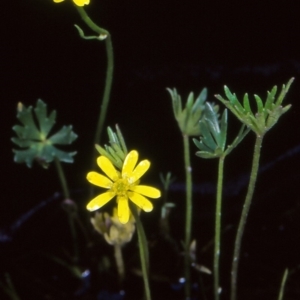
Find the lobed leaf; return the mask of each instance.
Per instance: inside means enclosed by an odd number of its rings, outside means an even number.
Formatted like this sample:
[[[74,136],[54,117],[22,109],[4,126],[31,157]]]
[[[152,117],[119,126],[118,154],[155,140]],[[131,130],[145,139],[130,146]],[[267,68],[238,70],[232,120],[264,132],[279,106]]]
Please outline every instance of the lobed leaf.
[[[258,95],[254,95],[255,99],[256,99],[257,109],[257,110],[259,114],[263,113],[264,108],[262,100]]]

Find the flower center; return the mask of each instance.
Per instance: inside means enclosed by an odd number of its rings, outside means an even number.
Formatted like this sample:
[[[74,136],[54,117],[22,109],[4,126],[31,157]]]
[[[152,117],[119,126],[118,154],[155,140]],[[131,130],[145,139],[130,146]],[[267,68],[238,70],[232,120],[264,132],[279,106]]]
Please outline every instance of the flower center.
[[[126,196],[126,193],[130,186],[128,180],[122,178],[115,181],[112,187],[112,189],[116,194],[118,196]]]

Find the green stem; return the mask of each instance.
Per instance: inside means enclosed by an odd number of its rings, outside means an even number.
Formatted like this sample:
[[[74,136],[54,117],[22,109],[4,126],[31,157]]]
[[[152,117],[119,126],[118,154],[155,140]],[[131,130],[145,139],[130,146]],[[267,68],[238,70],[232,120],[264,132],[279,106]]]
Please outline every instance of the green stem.
[[[92,21],[88,15],[83,7],[80,7],[76,5],[75,6],[82,19],[87,25],[89,28],[95,32],[100,35],[100,34],[105,35],[109,35],[109,32],[106,30],[100,27]]]
[[[112,84],[113,74],[114,63],[113,54],[113,48],[112,44],[111,37],[109,34],[105,40],[105,42],[107,57],[107,69],[106,74],[105,87],[101,105],[100,110],[100,112],[95,135],[94,144],[99,144],[100,142],[101,135],[107,112],[108,105],[109,103]],[[95,148],[94,147],[95,154],[97,153]]]
[[[11,300],[20,300],[20,298],[16,291],[15,287],[12,282],[9,273],[6,273],[4,274],[5,278],[6,284],[5,284],[0,281],[0,288],[2,288],[4,292],[8,295]]]
[[[216,203],[215,228],[215,233],[214,254],[214,292],[215,300],[219,300],[219,268],[220,250],[220,246],[221,224],[221,217],[222,199],[223,179],[223,175],[224,163],[225,157],[220,156],[219,160],[218,171],[217,196]]]
[[[190,160],[190,153],[189,136],[183,133],[184,151],[184,159],[186,179],[186,214],[185,237],[185,248],[184,265],[185,287],[185,295],[186,299],[190,299],[190,258],[189,249],[191,242],[191,234],[192,212],[192,170]]]
[[[107,109],[109,102],[113,76],[114,61],[113,54],[113,48],[110,33],[106,30],[100,27],[93,22],[87,14],[83,7],[76,6],[77,9],[82,19],[87,25],[91,29],[95,32],[100,35],[106,35],[105,42],[107,58],[107,69],[106,74],[105,87],[101,104],[98,122],[96,127],[96,131],[94,140],[94,144],[100,143],[100,139],[103,128],[103,125],[106,117]]]
[[[66,210],[68,215],[68,219],[72,237],[73,243],[73,247],[74,255],[73,259],[75,263],[78,259],[78,248],[77,237],[73,213],[68,210]],[[58,158],[55,158],[55,163],[59,178],[62,186],[64,197],[65,199],[69,199],[70,197],[69,189],[68,188],[66,178],[64,174],[62,166]]]
[[[140,252],[140,256],[142,271],[144,283],[145,294],[146,300],[151,300],[151,296],[149,282],[149,255],[148,250],[147,241],[143,226],[140,220],[140,218],[136,208],[133,204],[129,203],[130,207],[130,209],[135,219],[137,228],[139,247]]]
[[[113,77],[114,62],[113,49],[110,33],[106,30],[100,27],[93,22],[87,14],[83,7],[76,6],[77,10],[79,13],[82,19],[89,27],[93,31],[100,35],[106,35],[105,42],[107,58],[107,68],[106,73],[105,86],[101,104],[100,109],[98,121],[96,127],[95,135],[94,140],[94,144],[99,144],[106,116],[109,103]],[[96,163],[95,158],[97,154],[95,146],[93,152],[92,158],[93,156],[93,168]],[[90,191],[92,195],[93,192],[93,187],[91,185]]]
[[[119,276],[120,283],[122,283],[124,279],[125,275],[125,271],[123,258],[121,246],[119,244],[115,244],[117,245],[114,245],[114,251],[115,259]]]
[[[69,190],[67,184],[66,178],[64,174],[62,166],[58,158],[55,158],[55,163],[61,185],[63,190],[63,194],[65,199],[69,199],[70,197]]]
[[[241,243],[247,218],[251,203],[255,187],[258,172],[260,155],[261,148],[263,139],[263,135],[261,136],[257,135],[254,150],[252,163],[252,167],[250,177],[247,194],[245,200],[238,228],[234,246],[234,252],[232,264],[231,275],[231,300],[236,300],[237,288],[237,279],[238,267],[240,256]]]
[[[282,300],[283,298],[285,286],[288,275],[288,269],[285,269],[281,283],[280,289],[279,293],[278,300]]]

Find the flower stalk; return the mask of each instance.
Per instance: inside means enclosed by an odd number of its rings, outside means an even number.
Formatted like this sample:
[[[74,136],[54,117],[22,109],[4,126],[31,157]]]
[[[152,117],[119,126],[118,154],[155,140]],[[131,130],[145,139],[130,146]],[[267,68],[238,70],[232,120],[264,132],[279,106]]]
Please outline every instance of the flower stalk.
[[[190,254],[189,249],[191,241],[191,234],[192,212],[192,171],[190,159],[190,151],[189,136],[183,133],[184,153],[184,159],[186,179],[186,213],[185,236],[185,246],[184,265],[185,287],[185,296],[187,300],[190,296],[190,285],[191,287],[190,278]]]
[[[240,253],[242,238],[252,200],[258,173],[261,148],[264,135],[261,136],[257,135],[255,144],[254,149],[250,179],[246,196],[239,223],[234,245],[234,251],[232,263],[231,274],[231,300],[236,300],[237,296],[237,280],[238,268],[240,257]]]
[[[121,246],[120,244],[115,244],[114,247],[114,254],[117,268],[120,282],[122,282],[124,280],[125,276],[125,270],[124,263]]]
[[[219,275],[219,263],[221,251],[221,221],[222,199],[223,180],[224,164],[225,158],[243,139],[250,130],[242,126],[236,137],[233,141],[231,145],[226,146],[228,121],[227,114],[227,110],[225,109],[220,120],[219,119],[218,111],[209,103],[207,101],[204,116],[199,122],[201,131],[200,140],[194,139],[193,141],[200,150],[195,154],[202,158],[210,159],[215,158],[219,158],[218,171],[217,193],[216,200],[215,225],[214,255],[214,261],[213,265],[214,271],[214,294],[215,300],[219,299],[220,292]]]
[[[88,15],[83,7],[76,6],[77,10],[80,15],[82,19],[90,29],[97,33],[100,40],[104,39],[105,43],[107,58],[107,68],[106,73],[105,86],[101,104],[99,116],[96,128],[94,140],[94,144],[99,144],[101,137],[109,103],[111,90],[112,86],[114,64],[113,47],[110,33],[107,30],[100,27],[94,23]],[[93,167],[95,160],[96,152],[94,149],[93,162]]]
[[[238,99],[235,93],[232,93],[229,88],[225,86],[224,89],[227,99],[225,99],[219,95],[214,96],[223,103],[240,121],[254,132],[256,136],[249,184],[240,220],[234,245],[234,251],[231,272],[231,300],[236,300],[237,296],[237,279],[238,267],[240,256],[240,251],[242,238],[255,187],[259,165],[260,154],[263,138],[268,131],[278,122],[279,118],[291,108],[290,104],[283,106],[282,103],[290,87],[294,80],[292,77],[286,84],[282,85],[282,89],[278,96],[276,96],[277,90],[277,86],[274,86],[271,91],[267,93],[267,97],[264,104],[262,100],[258,95],[254,95],[256,102],[257,109],[256,113],[253,113],[247,92],[244,96],[242,104]]]
[[[278,300],[282,300],[284,295],[284,291],[286,283],[286,282],[288,275],[289,272],[288,269],[285,269],[282,279],[280,288],[278,298]]]
[[[78,262],[79,254],[77,236],[75,226],[75,221],[73,213],[69,210],[66,210],[68,215],[68,219],[71,233],[73,245],[73,258],[74,262]],[[54,162],[55,160],[55,164],[61,185],[63,190],[63,194],[65,199],[69,199],[70,195],[65,175],[61,164],[58,158],[55,157]]]
[[[148,250],[147,241],[144,229],[139,216],[138,212],[136,208],[133,204],[129,203],[131,211],[135,219],[136,223],[137,230],[140,255],[141,265],[143,277],[144,285],[145,299],[147,300],[151,300],[151,294],[149,282],[149,254]]]
[[[218,171],[217,194],[216,208],[215,223],[215,231],[214,254],[214,266],[213,264],[214,273],[213,271],[214,277],[214,292],[215,300],[219,300],[220,291],[219,276],[219,270],[220,250],[221,252],[220,248],[221,240],[220,242],[221,232],[221,220],[222,202],[223,180],[223,173],[224,167],[225,155],[219,158]]]

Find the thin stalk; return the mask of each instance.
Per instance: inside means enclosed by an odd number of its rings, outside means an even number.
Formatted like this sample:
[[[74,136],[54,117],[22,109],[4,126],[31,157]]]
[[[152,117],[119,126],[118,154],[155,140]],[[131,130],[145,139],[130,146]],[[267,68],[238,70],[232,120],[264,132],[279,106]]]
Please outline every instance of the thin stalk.
[[[67,211],[69,224],[71,232],[73,244],[73,248],[74,254],[73,258],[74,262],[78,262],[78,247],[77,236],[75,228],[74,215],[73,217],[72,212]],[[58,158],[55,158],[55,163],[58,174],[61,184],[63,190],[64,198],[69,200],[70,196],[69,190],[68,188],[66,178],[64,174],[62,166]]]
[[[238,266],[240,257],[240,253],[242,238],[248,214],[252,200],[256,181],[258,172],[260,155],[263,138],[263,134],[262,136],[257,135],[255,143],[252,163],[252,167],[250,177],[247,194],[245,200],[238,228],[234,246],[234,252],[231,271],[231,300],[236,300],[237,296],[236,297],[237,291],[237,282]]]
[[[120,284],[124,280],[125,274],[125,270],[123,258],[122,252],[121,245],[117,244],[115,245],[114,246],[114,251],[115,259],[119,276]]]
[[[96,129],[95,137],[94,140],[94,144],[99,144],[107,112],[108,105],[109,103],[112,84],[113,74],[114,65],[113,52],[113,48],[112,44],[111,37],[109,34],[105,40],[105,42],[107,57],[107,69],[106,74],[105,87],[101,105],[100,110],[99,117]],[[97,153],[95,147],[94,149],[94,153]]]
[[[4,276],[5,276],[5,280],[6,284],[5,284],[0,281],[0,288],[2,288],[4,292],[8,295],[11,300],[19,300],[21,299],[17,293],[15,287],[12,282],[9,273],[5,273]]]
[[[80,15],[82,19],[87,25],[91,29],[95,32],[100,35],[104,35],[106,36],[105,40],[105,44],[107,57],[107,66],[105,84],[102,100],[100,107],[99,117],[97,122],[94,140],[94,144],[99,144],[101,136],[103,130],[103,126],[106,118],[107,110],[109,103],[113,77],[114,62],[113,49],[111,37],[110,33],[106,30],[100,27],[93,22],[87,14],[83,7],[76,6],[77,10]],[[97,154],[95,147],[93,147],[93,162],[92,166],[94,167],[96,163],[95,158]],[[92,195],[93,188],[92,185],[90,189]]]
[[[113,49],[110,33],[106,30],[100,27],[93,22],[87,14],[83,7],[76,6],[77,9],[82,19],[87,25],[91,29],[95,32],[100,35],[106,35],[105,42],[107,58],[107,68],[106,73],[105,86],[101,104],[100,111],[95,133],[94,144],[98,144],[100,141],[101,134],[103,130],[103,125],[105,121],[108,106],[110,98],[110,94],[112,85],[113,73],[114,64]],[[97,152],[94,148],[94,154]]]
[[[137,228],[138,238],[139,247],[141,264],[142,271],[144,283],[144,287],[145,295],[146,300],[151,300],[151,295],[149,281],[149,255],[148,250],[147,241],[143,226],[140,220],[140,218],[136,208],[133,204],[129,203],[130,207],[130,209],[135,219]]]
[[[109,35],[109,32],[103,28],[100,27],[92,21],[88,15],[83,7],[80,7],[76,5],[74,5],[76,8],[82,19],[87,25],[88,27],[96,33],[100,35],[100,34],[105,35]]]
[[[65,177],[63,169],[61,164],[58,158],[55,158],[55,163],[59,178],[62,187],[63,193],[65,199],[69,199],[70,197],[69,190],[67,184],[66,177]]]
[[[190,153],[189,136],[183,133],[184,151],[184,162],[185,166],[186,184],[186,213],[185,236],[185,248],[184,265],[185,287],[185,298],[188,299],[190,298],[190,288],[191,284],[190,279],[190,258],[189,249],[191,241],[191,234],[192,212],[192,170],[190,160]]]
[[[220,250],[221,222],[221,215],[222,201],[223,179],[223,175],[224,163],[225,157],[219,157],[218,174],[217,192],[216,205],[215,226],[215,232],[214,253],[214,292],[215,300],[219,300],[219,287],[220,289],[219,280],[219,264],[220,254]]]
[[[282,300],[283,298],[285,286],[288,275],[288,269],[285,269],[282,279],[280,289],[279,291],[278,300]]]

